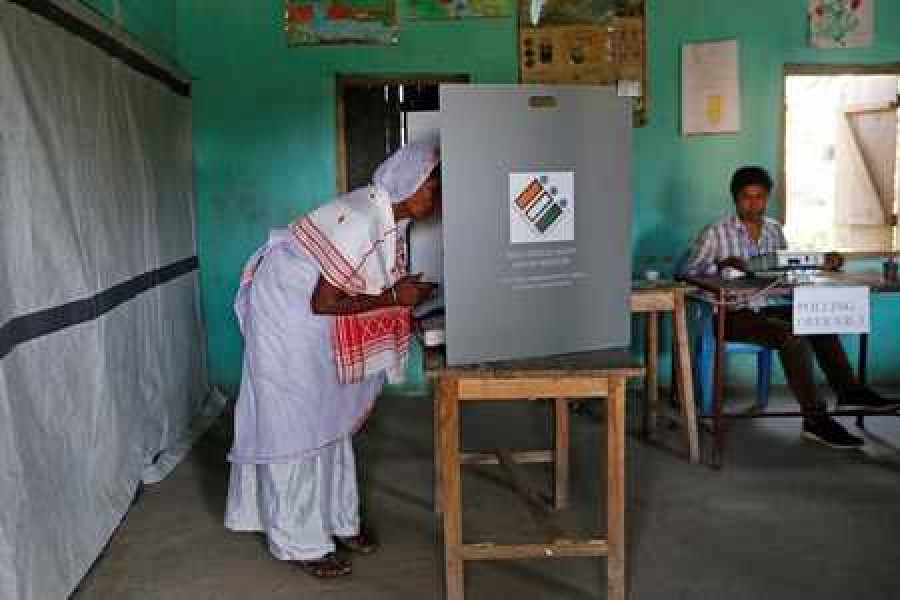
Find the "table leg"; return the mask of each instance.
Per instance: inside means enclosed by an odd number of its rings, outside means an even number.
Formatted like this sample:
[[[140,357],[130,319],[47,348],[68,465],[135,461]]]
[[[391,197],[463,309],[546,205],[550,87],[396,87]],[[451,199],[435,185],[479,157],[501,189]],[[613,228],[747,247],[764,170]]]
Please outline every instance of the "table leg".
[[[626,594],[625,559],[625,430],[625,379],[620,376],[614,376],[609,378],[609,394],[607,401],[607,534],[609,553],[607,559],[607,570],[608,600],[625,600]]]
[[[554,402],[554,420],[555,424],[554,441],[554,507],[558,510],[565,509],[568,505],[570,438],[568,403],[565,398],[556,398]]]
[[[859,350],[857,376],[860,383],[866,384],[867,374],[868,334],[862,333],[859,337]],[[860,414],[856,418],[856,423],[859,428],[865,428],[864,415]]]
[[[699,449],[696,410],[694,398],[689,339],[686,320],[685,299],[683,293],[676,291],[673,315],[674,349],[673,360],[675,367],[678,395],[680,403],[682,422],[684,428],[690,461],[694,463],[699,462]]]
[[[713,466],[721,467],[724,461],[725,441],[725,421],[723,411],[724,389],[725,347],[725,330],[727,309],[725,305],[725,297],[723,292],[717,296],[718,302],[716,309],[716,334],[714,361],[713,417],[714,437]]]
[[[445,600],[464,600],[464,563],[462,555],[462,514],[459,416],[458,380],[449,378],[442,378],[439,385],[440,431],[441,468],[443,477],[442,484],[444,517],[443,516],[445,573]]]
[[[441,399],[440,386],[434,393],[433,420],[434,470],[433,476],[434,480],[433,502],[435,515],[443,515],[443,464],[444,454],[442,438],[441,417]]]
[[[650,435],[655,431],[660,411],[659,405],[658,380],[659,365],[658,352],[658,322],[658,312],[645,312],[645,399],[643,431],[644,435]]]

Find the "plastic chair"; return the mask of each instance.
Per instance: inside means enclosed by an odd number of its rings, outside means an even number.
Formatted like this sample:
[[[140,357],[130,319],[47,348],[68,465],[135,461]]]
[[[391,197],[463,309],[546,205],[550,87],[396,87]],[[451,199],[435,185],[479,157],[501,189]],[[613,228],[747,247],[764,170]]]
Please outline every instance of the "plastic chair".
[[[695,365],[695,385],[702,415],[711,415],[713,408],[715,338],[712,311],[701,309],[702,313],[698,344],[696,348]],[[757,393],[756,408],[763,410],[768,406],[773,351],[772,349],[748,343],[734,342],[726,342],[725,353],[752,353],[757,355]]]

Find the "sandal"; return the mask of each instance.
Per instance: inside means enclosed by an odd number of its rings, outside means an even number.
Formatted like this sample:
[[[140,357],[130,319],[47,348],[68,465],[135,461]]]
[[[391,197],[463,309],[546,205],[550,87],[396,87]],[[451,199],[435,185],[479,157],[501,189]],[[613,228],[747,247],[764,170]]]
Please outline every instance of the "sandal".
[[[364,555],[369,555],[374,553],[378,547],[377,543],[371,535],[366,532],[361,532],[354,536],[346,537],[334,536],[335,543],[343,550],[354,553]]]
[[[350,575],[352,570],[350,562],[340,558],[334,553],[329,553],[319,559],[301,561],[297,561],[301,569],[307,574],[317,578],[327,579],[340,577]]]

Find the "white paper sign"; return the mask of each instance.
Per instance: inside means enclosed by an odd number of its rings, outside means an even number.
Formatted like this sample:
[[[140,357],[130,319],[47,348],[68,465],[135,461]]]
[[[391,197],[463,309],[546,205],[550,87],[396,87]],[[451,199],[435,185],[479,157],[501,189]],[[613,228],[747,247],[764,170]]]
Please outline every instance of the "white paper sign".
[[[562,172],[529,172],[509,174],[509,204],[510,244],[573,241],[575,236],[575,216],[574,171]]]
[[[849,334],[870,333],[870,313],[869,288],[860,286],[848,287],[822,285],[822,286],[796,287],[793,292],[793,332],[798,335],[832,334]]]
[[[810,41],[812,46],[823,48],[836,48],[870,46],[874,37],[874,0],[809,0]]]
[[[738,132],[741,126],[738,67],[738,44],[736,39],[715,42],[693,43],[685,44],[682,49],[682,131],[684,135],[707,133],[719,133]]]

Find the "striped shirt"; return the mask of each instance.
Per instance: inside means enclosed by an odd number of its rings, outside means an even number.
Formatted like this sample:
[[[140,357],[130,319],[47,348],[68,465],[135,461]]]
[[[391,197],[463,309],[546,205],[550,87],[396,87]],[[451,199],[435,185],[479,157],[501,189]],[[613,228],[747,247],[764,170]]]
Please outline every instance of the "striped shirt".
[[[715,275],[717,271],[717,262],[730,257],[738,257],[746,260],[752,257],[788,248],[781,224],[773,218],[764,217],[761,234],[758,241],[754,241],[750,236],[746,227],[737,216],[733,215],[722,219],[705,227],[693,244],[686,260],[680,270],[681,274],[694,276]]]

